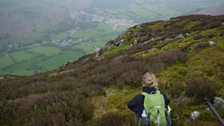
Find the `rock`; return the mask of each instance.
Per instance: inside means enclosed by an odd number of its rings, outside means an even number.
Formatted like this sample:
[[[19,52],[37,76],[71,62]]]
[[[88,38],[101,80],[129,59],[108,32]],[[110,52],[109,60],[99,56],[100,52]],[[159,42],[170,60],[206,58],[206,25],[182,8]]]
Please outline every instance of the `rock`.
[[[99,52],[100,51],[98,51],[95,56],[96,59],[99,58],[99,54],[100,56]]]
[[[149,36],[147,35],[144,36],[139,38],[139,39],[141,42],[145,42],[145,41],[149,40]]]
[[[224,108],[224,100],[222,98],[218,97],[214,97],[214,103],[218,104],[221,108]]]
[[[189,36],[191,34],[187,32],[186,34],[185,32],[185,36]]]
[[[179,34],[179,35],[174,38],[176,39],[184,39],[185,38],[183,34]]]
[[[0,80],[3,80],[4,78],[5,77],[0,77]]]
[[[115,40],[113,44],[117,46],[118,46],[124,42],[124,40],[122,38],[121,40],[117,39],[116,42]]]
[[[222,26],[224,26],[224,22],[223,21]]]
[[[209,43],[196,43],[194,49],[194,50],[198,52],[202,50],[203,49],[207,48],[209,45]]]
[[[196,118],[200,116],[201,112],[198,110],[196,110],[192,112],[191,115],[191,119],[195,120]]]
[[[116,46],[119,46],[120,45],[119,41],[113,44]]]
[[[130,35],[131,33],[129,30],[126,34],[126,35]]]
[[[107,42],[109,43],[107,44],[112,44],[116,41],[113,40],[111,40]]]
[[[158,37],[150,39],[150,41],[156,41],[162,38],[163,37]]]
[[[87,58],[81,62],[85,63],[90,60],[90,58]]]
[[[211,46],[215,46],[217,44],[213,41],[209,41],[209,45]]]
[[[122,39],[117,42],[120,44],[121,44],[125,41]]]
[[[137,43],[137,39],[135,39],[134,44],[135,46]]]
[[[96,49],[96,53],[95,57],[97,60],[102,53],[103,53],[104,49],[102,48],[96,48],[95,51]]]
[[[143,43],[144,44],[150,43],[150,42],[159,40],[163,37],[155,37],[157,38],[152,38],[148,40]]]
[[[156,48],[152,48],[147,51],[150,51],[159,50]]]
[[[192,39],[193,37],[193,40],[198,40],[204,38],[204,36],[200,34],[197,34],[193,35]]]
[[[113,46],[108,46],[107,49],[111,49],[112,47]]]
[[[140,34],[137,32],[135,32],[134,35],[137,36]]]
[[[136,25],[136,28],[139,29],[141,28],[141,25]]]
[[[95,59],[98,61],[101,61],[101,57],[99,57]]]
[[[162,42],[166,42],[171,41],[174,39],[172,38],[167,38]]]
[[[74,61],[70,61],[66,63],[63,65],[63,68],[65,68],[69,66],[70,64],[74,63]]]
[[[144,41],[146,42],[143,42],[143,45],[148,43],[148,41]]]

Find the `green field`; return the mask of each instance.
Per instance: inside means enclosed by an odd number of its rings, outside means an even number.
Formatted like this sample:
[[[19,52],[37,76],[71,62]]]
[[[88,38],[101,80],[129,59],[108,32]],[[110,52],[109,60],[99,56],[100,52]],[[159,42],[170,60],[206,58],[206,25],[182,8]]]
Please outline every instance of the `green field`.
[[[48,46],[40,46],[42,47],[37,47],[27,50],[34,53],[41,54],[47,56],[51,56],[59,54],[61,51],[61,49],[56,47]]]
[[[36,57],[31,60],[29,60],[22,62],[16,64],[5,68],[4,70],[0,70],[1,73],[4,74],[22,75],[31,75],[37,72],[41,72],[40,70],[42,69],[42,71],[44,70],[48,70],[44,68],[40,67],[42,66],[37,65],[45,59],[46,58],[40,57]]]
[[[45,46],[32,47],[21,51],[22,50],[13,50],[13,52],[9,53],[9,57],[0,57],[1,62],[0,73],[2,74],[25,75],[32,75],[32,74],[46,71],[56,69],[67,62],[76,60],[82,56],[88,54],[95,52],[97,48],[104,47],[105,43],[106,42],[113,39],[118,35],[114,32],[111,27],[107,25],[102,23],[98,23],[92,28],[91,29],[84,32],[75,32],[73,40],[79,39],[85,37],[87,38],[87,41],[83,43],[79,44],[75,44],[70,47],[66,47],[64,48],[51,45]],[[65,34],[61,32],[62,33],[54,33],[50,35],[50,39],[54,40],[55,39],[63,39],[65,38]],[[38,36],[36,36],[33,40],[37,40]],[[27,42],[31,40],[27,39]],[[28,38],[32,40],[32,36],[31,38]]]
[[[69,61],[74,61],[81,57],[81,56],[85,55],[84,53],[76,51],[62,51],[64,52],[60,54],[56,56],[55,56],[43,61],[44,62],[41,62],[37,65],[44,66],[45,66],[46,69],[50,70],[55,69]]]
[[[53,41],[54,40],[63,40],[67,38],[67,35],[64,33],[52,33],[51,35],[50,33],[49,40]]]
[[[109,36],[106,36],[102,38],[96,38],[94,39],[90,42],[83,43],[76,45],[72,46],[72,49],[81,49],[87,54],[89,54],[95,52],[97,48],[100,48],[105,46],[105,42],[106,42],[113,39],[113,35]]]
[[[25,52],[26,51],[22,51],[18,52],[15,52],[10,54],[11,57],[17,62],[21,62],[22,61],[31,59],[33,56],[33,54]]]
[[[100,38],[98,37],[102,38],[104,37],[112,34],[112,35],[116,33],[116,32],[112,30],[112,29],[109,25],[102,23],[98,23],[96,26],[85,31],[75,32],[72,36],[72,38],[76,40],[76,39],[80,39],[87,38],[91,39]]]
[[[3,68],[14,64],[14,61],[8,56],[3,56],[1,57],[0,58],[0,68]]]
[[[73,49],[77,49],[82,48],[84,52],[88,53],[86,54],[91,53],[95,51],[95,48],[87,45],[86,43],[81,43],[83,44],[75,45],[71,48]]]
[[[85,53],[79,49],[74,50],[76,49],[68,51],[64,50],[60,53],[56,55],[48,57],[43,55],[35,56],[32,58],[31,59],[32,54],[31,54],[24,52],[13,53],[13,55],[17,61],[21,61],[15,64],[14,64],[13,60],[9,57],[0,57],[1,62],[1,66],[0,73],[3,74],[23,75],[32,75],[32,74],[46,71],[55,69],[59,67],[69,61],[74,61],[86,54],[87,53]],[[22,56],[20,57],[15,57],[17,56]]]

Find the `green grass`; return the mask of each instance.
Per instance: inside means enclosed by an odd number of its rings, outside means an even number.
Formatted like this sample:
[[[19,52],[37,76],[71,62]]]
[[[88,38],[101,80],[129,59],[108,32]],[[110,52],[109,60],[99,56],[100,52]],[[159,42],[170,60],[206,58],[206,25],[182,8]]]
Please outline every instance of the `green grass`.
[[[96,48],[103,47],[105,46],[105,42],[101,39],[97,39],[92,42],[88,43],[88,46],[91,46]]]
[[[107,56],[112,55],[118,53],[119,53],[119,51],[125,50],[131,47],[129,46],[131,45],[126,45],[120,46],[122,45],[118,46],[117,46],[105,51],[102,56]]]
[[[38,64],[44,60],[44,57],[36,57],[31,60],[29,60],[22,62],[19,63],[6,68],[5,68],[4,72],[3,70],[1,71],[0,72],[4,74],[20,75],[31,75],[35,73],[36,72],[42,72],[39,69],[42,67]]]
[[[82,52],[74,51],[63,51],[63,53],[56,56],[50,58],[38,64],[41,66],[45,66],[45,68],[47,68],[49,70],[55,69],[69,61],[74,61],[78,59],[79,58],[84,55]]]
[[[64,33],[59,33],[55,34],[57,33],[52,33],[51,35],[50,33],[49,39],[52,40],[63,40],[67,38],[67,35]]]
[[[50,46],[42,46],[40,47],[36,47],[29,50],[28,51],[39,54],[42,54],[46,56],[51,56],[59,54],[61,51],[62,50],[56,47]]]
[[[15,58],[16,62],[21,62],[22,61],[31,59],[33,56],[34,55],[29,53],[22,51],[18,52],[12,53],[10,55],[14,60]]]
[[[109,25],[102,23],[98,23],[95,27],[85,31],[75,32],[72,37],[74,39],[81,39],[85,38],[94,39],[100,37],[104,38],[102,37],[104,37],[115,33]]]
[[[3,56],[1,57],[0,58],[0,68],[3,68],[14,64],[14,61],[8,56]]]
[[[0,53],[4,53],[4,50],[5,52],[8,48],[8,42],[6,41],[1,41],[0,39]]]
[[[209,36],[207,35],[212,34],[216,36],[217,37],[221,37],[223,36],[219,36],[219,30],[216,28],[212,29],[211,29],[203,31],[200,33],[204,36]]]
[[[107,33],[114,32],[110,26],[106,24],[102,23],[98,23],[100,24],[97,24],[96,29],[98,31],[104,31],[102,32]]]
[[[93,99],[95,107],[98,108],[95,110],[95,114],[96,118],[102,117],[104,113],[115,112],[122,111],[122,113],[126,116],[134,116],[134,113],[133,113],[128,109],[127,104],[128,103],[130,99],[134,98],[134,96],[141,92],[141,86],[140,88],[132,89],[127,87],[123,89],[119,89],[115,87],[111,87],[106,90],[107,94],[108,95],[95,97]],[[103,109],[104,111],[100,110]]]
[[[81,49],[85,52],[89,54],[90,53],[94,52],[95,50],[95,48],[91,46],[87,46],[89,45],[87,43],[83,43],[83,44],[76,45],[71,48],[74,49],[78,49],[76,48]]]
[[[81,56],[86,55],[82,52],[78,51],[63,51],[63,53],[50,57],[43,56],[37,57],[35,57],[31,60],[24,61],[14,65],[12,64],[11,64],[12,66],[7,67],[3,70],[0,70],[0,73],[3,74],[23,75],[32,75],[35,73],[43,72],[46,71],[55,69],[59,67],[69,61],[74,61],[81,57]],[[12,59],[11,62],[13,63]]]
[[[75,39],[89,38],[95,38],[97,36],[98,32],[94,30],[88,30],[90,31],[77,32],[73,34],[72,38]]]
[[[42,33],[36,33],[28,34],[30,35],[22,38],[19,38],[18,41],[22,41],[24,43],[22,44],[26,44],[29,45],[33,43],[34,44],[38,42],[41,42],[44,38],[45,40],[46,33],[44,32],[40,32]]]
[[[116,34],[115,33],[111,33],[113,34],[102,36],[103,37],[94,38],[90,40],[87,42],[72,46],[72,49],[81,49],[87,54],[89,54],[95,52],[96,47],[97,48],[100,48],[105,46],[105,42],[106,42],[115,38]],[[106,27],[103,25],[99,26],[102,27]]]
[[[150,29],[154,31],[161,29],[165,26],[164,25],[163,23],[157,23],[155,24],[149,25],[148,29]]]
[[[5,57],[0,57],[0,68],[5,68],[0,70],[1,75],[2,74],[23,75],[34,75],[32,74],[50,70],[55,69],[59,67],[69,61],[74,61],[81,57],[82,56],[96,51],[94,49],[103,43],[97,42],[99,43],[95,42],[98,46],[93,46],[96,44],[92,43],[88,43],[88,47],[87,45],[83,45],[81,44],[76,47],[76,46],[73,47],[73,51],[68,51],[62,50],[58,48],[49,46],[40,47],[36,47],[28,50],[28,52],[22,51],[11,53],[9,57],[3,56]],[[18,63],[16,65],[13,60],[14,60]]]
[[[188,60],[187,64],[189,64],[189,70],[193,73],[190,75],[195,76],[209,76],[210,74],[211,78],[215,73],[219,73],[216,71],[212,71],[220,65],[218,64],[222,64],[224,60],[223,50],[224,48],[220,49],[219,47],[211,47],[198,53],[193,56]],[[224,45],[220,41],[219,45]]]
[[[191,28],[199,23],[198,21],[191,21],[187,22],[184,26],[186,29],[190,29]]]

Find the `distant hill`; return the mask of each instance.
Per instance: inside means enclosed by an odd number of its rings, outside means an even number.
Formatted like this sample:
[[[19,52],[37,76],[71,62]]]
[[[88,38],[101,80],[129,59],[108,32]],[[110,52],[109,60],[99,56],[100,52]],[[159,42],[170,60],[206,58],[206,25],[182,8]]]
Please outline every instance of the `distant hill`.
[[[221,4],[218,6],[206,8],[198,10],[195,12],[192,13],[194,14],[198,14],[213,15],[224,15],[224,3],[222,4]]]
[[[59,69],[52,71],[27,77],[14,77],[0,78],[0,124],[16,126],[19,125],[56,126],[60,125],[73,126],[130,126],[134,125],[134,114],[127,107],[128,101],[141,91],[141,79],[143,74],[147,71],[155,73],[159,80],[159,88],[170,96],[171,102],[172,114],[171,114],[173,126],[191,125],[189,119],[192,111],[199,110],[201,114],[195,121],[195,125],[200,126],[218,126],[219,122],[207,108],[203,100],[217,96],[224,98],[224,16],[191,15],[173,18],[166,21],[162,20],[140,24],[130,28],[115,39],[108,42],[105,47],[100,49],[97,53],[93,53],[82,57],[76,61],[67,63]],[[223,118],[224,116],[224,109],[217,109]],[[215,108],[219,107],[215,105]]]

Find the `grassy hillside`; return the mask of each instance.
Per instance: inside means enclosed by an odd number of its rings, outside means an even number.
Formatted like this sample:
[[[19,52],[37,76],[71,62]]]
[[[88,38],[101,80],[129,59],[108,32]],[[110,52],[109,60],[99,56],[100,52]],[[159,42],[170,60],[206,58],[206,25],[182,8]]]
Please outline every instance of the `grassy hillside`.
[[[159,88],[170,96],[171,100],[172,116],[174,126],[185,126],[190,125],[189,117],[192,111],[197,110],[201,110],[201,114],[196,120],[195,125],[200,126],[215,126],[219,125],[217,120],[203,103],[203,98],[210,98],[217,96],[224,98],[224,35],[224,16],[211,16],[193,15],[188,16],[173,18],[168,21],[158,21],[137,25],[129,29],[114,40],[108,42],[106,46],[100,50],[97,57],[96,53],[82,57],[77,62],[70,62],[61,67],[57,70],[28,77],[7,78],[0,80],[0,124],[5,125],[72,125],[81,126],[85,125],[94,126],[131,126],[134,122],[134,114],[128,110],[127,105],[128,101],[141,91],[141,77],[147,71],[155,73],[159,79]],[[224,118],[224,109],[218,109],[218,110]],[[56,54],[56,50],[51,52]],[[31,50],[36,51],[37,49]]]

